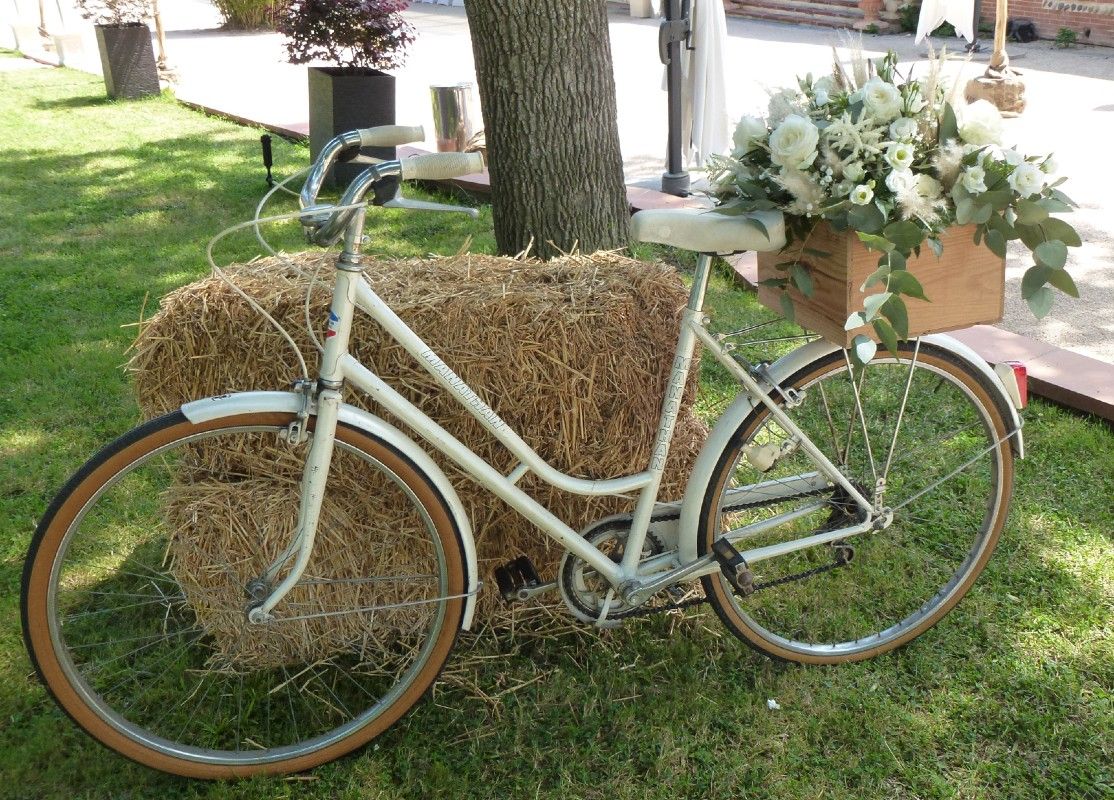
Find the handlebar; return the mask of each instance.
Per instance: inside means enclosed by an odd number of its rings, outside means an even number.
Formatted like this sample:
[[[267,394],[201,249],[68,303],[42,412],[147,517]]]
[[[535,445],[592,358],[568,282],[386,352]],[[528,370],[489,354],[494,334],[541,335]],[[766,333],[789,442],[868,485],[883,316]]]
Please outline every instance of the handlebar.
[[[424,139],[424,129],[420,126],[380,126],[343,133],[331,140],[323,147],[311,168],[299,196],[302,212],[301,221],[308,237],[317,244],[327,245],[339,238],[358,208],[337,209],[334,205],[317,204],[317,197],[328,171],[340,155],[349,149],[365,146],[394,146]],[[337,206],[344,207],[358,204],[372,187],[383,178],[398,175],[404,180],[431,180],[446,179],[482,171],[484,165],[482,154],[450,152],[420,155],[401,160],[383,161],[373,164],[355,178],[344,193]]]

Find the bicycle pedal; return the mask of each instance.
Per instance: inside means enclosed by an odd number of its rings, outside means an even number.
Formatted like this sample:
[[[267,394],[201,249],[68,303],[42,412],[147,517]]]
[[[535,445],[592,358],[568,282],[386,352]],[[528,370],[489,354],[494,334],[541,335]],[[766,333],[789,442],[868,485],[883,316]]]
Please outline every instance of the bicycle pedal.
[[[736,548],[725,539],[717,539],[712,546],[713,556],[718,563],[724,576],[736,591],[745,596],[754,593],[754,575],[749,569],[746,561]]]
[[[537,588],[541,582],[536,569],[528,557],[523,555],[494,570],[494,576],[501,595],[508,602],[527,600],[532,594],[531,590]]]

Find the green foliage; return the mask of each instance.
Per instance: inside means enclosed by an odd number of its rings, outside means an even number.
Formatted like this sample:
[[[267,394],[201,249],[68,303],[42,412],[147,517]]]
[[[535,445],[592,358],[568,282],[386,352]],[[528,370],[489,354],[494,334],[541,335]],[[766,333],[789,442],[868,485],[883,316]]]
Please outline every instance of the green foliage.
[[[1054,41],[1053,46],[1059,48],[1067,48],[1075,46],[1078,37],[1075,31],[1069,28],[1061,27],[1058,31]]]
[[[916,32],[919,20],[920,2],[902,5],[898,10],[900,30],[903,32]]]
[[[279,17],[289,4],[290,0],[212,0],[223,18],[226,28],[251,30],[258,29],[273,29],[277,27]]]

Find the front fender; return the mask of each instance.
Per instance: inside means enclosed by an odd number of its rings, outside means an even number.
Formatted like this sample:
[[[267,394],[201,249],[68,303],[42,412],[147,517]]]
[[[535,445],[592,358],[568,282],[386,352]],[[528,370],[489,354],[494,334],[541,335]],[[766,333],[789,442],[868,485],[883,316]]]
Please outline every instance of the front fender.
[[[686,486],[679,523],[678,555],[681,565],[697,559],[697,539],[700,509],[712,478],[712,474],[721,454],[738,427],[754,408],[754,401],[743,392],[721,416],[714,426],[698,456]],[[1011,445],[1019,459],[1025,456],[1019,415],[997,374],[975,351],[952,337],[943,334],[923,335],[920,341],[934,344],[965,362],[986,379],[988,385],[998,393],[1000,399],[999,406],[1006,415],[1006,423],[1012,426]],[[819,338],[787,354],[770,365],[769,374],[779,383],[814,361],[840,348],[836,345]]]
[[[341,404],[339,412],[339,421],[366,432],[385,441],[408,458],[426,474],[445,500],[461,535],[466,562],[468,595],[462,620],[462,629],[471,629],[477,594],[480,585],[477,556],[470,520],[454,488],[442,471],[427,453],[406,435],[380,418],[348,404]],[[195,423],[252,412],[283,412],[296,413],[302,408],[303,394],[293,392],[260,391],[237,393],[208,398],[184,404],[180,410],[190,421]]]

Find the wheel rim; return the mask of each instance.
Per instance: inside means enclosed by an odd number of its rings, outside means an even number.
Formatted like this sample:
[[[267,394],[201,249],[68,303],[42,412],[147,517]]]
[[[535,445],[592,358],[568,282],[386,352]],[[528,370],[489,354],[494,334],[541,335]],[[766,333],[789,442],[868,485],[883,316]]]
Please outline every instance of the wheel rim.
[[[872,498],[876,475],[886,476],[885,505],[897,507],[893,524],[883,531],[848,538],[855,557],[847,566],[833,566],[836,554],[830,544],[750,565],[760,589],[749,597],[739,597],[720,575],[713,577],[710,588],[727,622],[760,648],[789,659],[821,661],[865,657],[901,644],[927,629],[958,601],[984,565],[1003,523],[1011,475],[1007,445],[992,446],[1005,432],[997,410],[977,382],[952,363],[922,349],[910,374],[908,348],[900,362],[889,355],[872,362],[864,372],[859,394],[869,423],[863,435],[847,366],[840,358],[792,383],[807,392],[804,406],[792,412],[795,420],[868,498]],[[838,492],[829,489],[825,496],[782,500],[756,508],[717,512],[713,505],[702,546],[709,548],[711,533],[732,530],[808,502],[823,506],[785,529],[735,543],[740,550],[800,537],[825,526],[847,527],[846,512],[833,510]],[[765,413],[756,413],[745,423],[735,444],[780,442],[786,435]],[[724,470],[720,492],[760,480],[737,449]],[[779,482],[815,469],[799,450],[782,460],[762,480]],[[972,458],[973,462],[937,486],[932,485]],[[889,452],[895,428],[898,436],[892,459]],[[873,465],[863,442],[870,438]]]
[[[314,561],[276,614],[306,618],[275,624],[299,627],[294,633],[248,628],[242,617],[247,601],[234,593],[277,554],[296,518],[297,479],[303,454],[277,442],[282,426],[247,425],[183,436],[139,458],[90,497],[67,528],[52,565],[46,604],[47,624],[60,669],[82,701],[104,724],[141,747],[172,759],[228,767],[287,763],[321,752],[362,733],[384,716],[397,718],[396,705],[402,696],[424,691],[423,675],[444,629],[450,584],[444,549],[433,520],[407,484],[379,459],[338,438]],[[184,535],[168,536],[169,522],[193,514],[191,532],[244,526],[259,548],[271,548],[252,562],[241,550],[218,562],[223,542],[186,566],[188,551],[199,546]],[[363,560],[346,559],[335,545],[332,555],[316,559],[319,549],[364,507],[345,478],[394,514],[384,524],[361,528],[360,548],[370,554]],[[269,490],[283,511],[266,515],[265,523],[231,506],[226,516],[205,517],[213,491],[230,506],[238,499],[256,502]],[[403,546],[407,553],[392,576],[366,574],[366,562]],[[366,612],[338,614],[355,592]],[[243,461],[243,454],[264,445],[266,457]],[[116,525],[109,546],[103,535],[109,521]],[[118,519],[126,506],[132,516]]]

